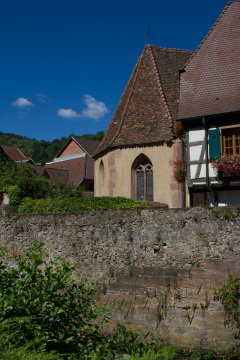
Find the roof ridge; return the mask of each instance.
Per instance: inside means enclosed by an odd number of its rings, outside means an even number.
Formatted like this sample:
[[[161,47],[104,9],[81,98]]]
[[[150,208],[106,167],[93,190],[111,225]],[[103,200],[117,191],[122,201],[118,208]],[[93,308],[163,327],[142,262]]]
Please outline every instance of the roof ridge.
[[[152,59],[153,63],[153,66],[156,74],[157,80],[158,85],[161,97],[167,111],[170,121],[171,127],[173,123],[171,113],[168,106],[163,89],[160,76],[158,71],[155,58],[151,46],[150,48],[150,55]]]
[[[187,68],[186,67],[195,55],[196,55],[203,45],[215,28],[226,11],[230,4],[240,2],[240,1],[236,0],[238,1],[229,1],[225,6],[220,14],[206,35],[200,43],[196,49],[190,57],[189,59],[184,66],[183,69]]]
[[[160,47],[155,45],[149,44],[145,45],[146,49],[148,47],[153,48],[157,50],[167,50],[173,52],[187,52],[185,53],[193,52],[193,50],[181,49],[174,48]]]
[[[132,96],[133,91],[134,87],[137,77],[140,67],[143,58],[143,54],[145,50],[145,48],[144,47],[144,51],[142,51],[140,55],[137,63],[135,67],[136,68],[136,72],[134,75],[133,84],[132,82],[131,88],[129,94],[129,95],[125,104],[124,109],[122,113],[122,116],[120,121],[120,125],[118,130],[109,145],[109,147],[111,147],[113,143],[116,139],[121,131],[125,116],[126,112],[127,109]],[[130,76],[129,83],[131,78]],[[127,89],[127,85],[126,88],[124,89]]]
[[[86,138],[81,136],[81,135],[79,136],[72,136],[72,138],[77,139],[86,140],[87,141],[94,142],[98,142],[99,144],[100,140]]]

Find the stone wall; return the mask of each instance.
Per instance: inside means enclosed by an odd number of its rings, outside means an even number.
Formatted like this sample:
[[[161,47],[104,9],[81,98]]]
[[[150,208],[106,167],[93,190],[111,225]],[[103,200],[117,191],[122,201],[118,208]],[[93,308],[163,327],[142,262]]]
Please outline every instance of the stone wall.
[[[108,301],[113,307],[120,302],[123,311],[113,310],[114,319],[112,326],[118,321],[131,323],[134,329],[143,328],[143,335],[148,333],[161,334],[163,338],[177,344],[191,344],[206,330],[211,340],[217,338],[220,343],[226,345],[234,339],[232,329],[224,324],[224,315],[220,301],[214,298],[214,294],[211,290],[220,281],[225,281],[229,271],[240,275],[240,218],[237,214],[233,218],[225,219],[227,209],[191,209],[187,210],[167,209],[148,209],[121,211],[111,211],[70,214],[41,215],[31,214],[16,215],[11,213],[8,206],[0,207],[0,246],[8,249],[10,253],[21,253],[25,247],[29,245],[34,237],[44,242],[51,259],[60,255],[73,263],[81,279],[87,278],[99,282],[103,285],[100,301]],[[195,311],[193,304],[198,304]]]

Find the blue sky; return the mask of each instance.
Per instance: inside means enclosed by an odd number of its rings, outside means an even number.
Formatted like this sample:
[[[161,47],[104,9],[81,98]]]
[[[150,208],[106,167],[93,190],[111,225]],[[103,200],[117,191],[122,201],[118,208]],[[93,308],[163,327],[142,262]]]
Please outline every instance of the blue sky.
[[[0,13],[0,77],[1,81],[0,94],[0,131],[17,134],[40,140],[53,140],[73,133],[77,135],[92,134],[102,130],[106,130],[131,73],[144,46],[148,43],[147,28],[149,22],[153,38],[150,37],[150,43],[163,47],[195,50],[221,12],[227,2],[223,0],[180,1],[144,0],[103,1],[61,0],[9,0],[1,2]]]

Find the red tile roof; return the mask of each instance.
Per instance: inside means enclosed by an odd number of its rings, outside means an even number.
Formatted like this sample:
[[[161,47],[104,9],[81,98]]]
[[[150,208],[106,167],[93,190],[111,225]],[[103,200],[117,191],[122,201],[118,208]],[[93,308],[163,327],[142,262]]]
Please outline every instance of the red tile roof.
[[[228,3],[218,18],[209,32],[185,66],[185,72],[181,73],[180,100],[178,119],[197,117],[207,115],[231,112],[240,110],[240,13],[240,1],[233,1]]]
[[[93,154],[96,150],[100,143],[100,141],[78,137],[74,136],[75,137],[71,137],[65,145],[57,155],[56,157],[60,157],[63,152],[68,146],[71,142],[73,140],[79,145],[82,150],[92,156]]]
[[[152,45],[146,45],[143,50],[133,71],[104,137],[96,152],[92,156],[97,157],[105,151],[114,148],[125,146],[131,146],[158,143],[164,141],[169,141],[173,138],[171,130],[172,122],[176,117],[178,108],[179,86],[179,77],[178,70],[182,68],[193,52],[182,50],[160,48]]]
[[[60,183],[64,184],[66,186],[68,185],[68,181],[70,172],[69,170],[64,170],[52,168],[46,168],[44,174],[46,174],[50,180],[54,182],[54,183],[58,185]]]
[[[94,163],[90,156],[86,154],[85,156],[79,157],[75,159],[71,159],[54,163],[47,163],[44,168],[47,170],[51,180],[54,181],[54,177],[57,177],[59,182],[60,177],[63,176],[62,180],[65,185],[66,181],[66,170],[68,174],[67,184],[79,185],[83,179],[94,179]],[[56,172],[51,172],[53,168]],[[60,171],[65,171],[64,173]],[[59,172],[57,173],[57,169]]]
[[[24,156],[21,151],[17,148],[16,147],[12,147],[4,145],[2,145],[0,146],[6,155],[12,159],[17,162],[27,162],[29,161],[33,162],[31,158],[29,157]]]

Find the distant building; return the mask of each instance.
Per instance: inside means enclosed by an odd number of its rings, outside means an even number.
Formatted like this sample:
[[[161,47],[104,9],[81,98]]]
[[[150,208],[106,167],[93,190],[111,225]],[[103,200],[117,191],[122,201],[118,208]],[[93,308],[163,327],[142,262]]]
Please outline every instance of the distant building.
[[[17,163],[27,163],[34,164],[34,162],[30,157],[26,157],[17,147],[12,147],[4,145],[1,145],[0,148],[1,155],[6,157],[6,158],[14,160]]]
[[[100,141],[93,140],[76,137],[75,136],[70,138],[66,144],[53,160],[53,161],[46,164],[44,168],[44,174],[52,181],[57,184],[61,182],[62,184],[66,185],[71,184],[76,186],[80,185],[84,187],[86,191],[93,192],[94,188],[94,161],[92,155],[99,145]],[[37,170],[39,172],[43,171],[42,165],[39,163],[39,171]]]

